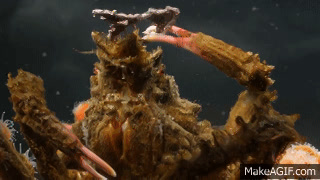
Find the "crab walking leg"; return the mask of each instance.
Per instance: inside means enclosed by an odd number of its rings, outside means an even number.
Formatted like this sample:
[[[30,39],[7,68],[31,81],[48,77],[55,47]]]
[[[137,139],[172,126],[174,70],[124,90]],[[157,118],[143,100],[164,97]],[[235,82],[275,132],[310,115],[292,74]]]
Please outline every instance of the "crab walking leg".
[[[204,34],[200,32],[198,33],[193,33],[173,25],[169,31],[181,37],[175,37],[153,32],[151,28],[145,32],[144,40],[154,42],[152,41],[164,42],[172,44],[186,49],[201,57],[207,61],[215,66],[229,76],[237,80],[241,84],[246,86],[250,88],[262,91],[266,90],[268,86],[272,85],[274,81],[269,78],[269,73],[275,68],[272,66],[266,65],[265,61],[261,63],[258,54],[254,54],[251,52],[246,52],[241,49],[226,43],[221,40],[215,38]]]

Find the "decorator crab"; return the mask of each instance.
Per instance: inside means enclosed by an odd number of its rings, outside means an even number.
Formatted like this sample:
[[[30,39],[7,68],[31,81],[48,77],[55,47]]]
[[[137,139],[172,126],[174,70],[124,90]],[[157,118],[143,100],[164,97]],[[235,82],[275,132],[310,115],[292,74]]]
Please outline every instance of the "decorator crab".
[[[112,28],[106,33],[93,31],[91,35],[97,47],[94,51],[100,61],[94,64],[94,73],[90,78],[90,98],[80,103],[74,110],[75,120],[74,124],[62,124],[51,110],[47,108],[42,78],[20,69],[16,78],[9,74],[8,87],[11,94],[11,100],[15,114],[14,121],[20,123],[20,129],[37,160],[37,170],[44,179],[104,179],[105,177],[123,179],[240,179],[240,164],[271,164],[287,162],[294,163],[285,149],[295,142],[301,145],[291,146],[290,155],[302,151],[319,162],[319,152],[314,148],[306,148],[307,144],[301,144],[305,140],[294,128],[294,123],[300,115],[283,115],[273,109],[271,102],[276,99],[276,91],[269,91],[268,87],[274,83],[269,76],[274,67],[260,61],[259,55],[245,51],[202,33],[193,33],[174,25],[180,10],[169,6],[164,9],[149,9],[146,13],[132,15],[106,10],[93,10],[93,14],[110,23]],[[180,97],[179,90],[173,76],[165,74],[165,65],[161,63],[162,50],[158,48],[149,53],[145,48],[145,43],[155,41],[166,42],[189,50],[205,59],[227,75],[235,79],[248,88],[240,94],[223,127],[215,127],[207,120],[199,121],[198,116],[201,106]],[[26,160],[14,150],[12,143],[0,125],[0,157],[9,157],[0,159],[0,179],[33,179],[34,170]],[[153,24],[144,32],[145,36],[141,38],[136,31],[121,39],[120,34],[127,27],[145,19],[150,20]],[[178,36],[165,35],[172,33]]]

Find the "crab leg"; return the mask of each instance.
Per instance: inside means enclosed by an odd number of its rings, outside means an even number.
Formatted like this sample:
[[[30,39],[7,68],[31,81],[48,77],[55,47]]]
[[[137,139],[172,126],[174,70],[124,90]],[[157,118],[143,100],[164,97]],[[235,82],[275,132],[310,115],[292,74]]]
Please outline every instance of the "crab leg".
[[[176,26],[172,26],[168,31],[179,36],[180,37],[176,37],[172,36],[161,33],[156,33],[156,26],[150,26],[143,33],[146,35],[141,38],[148,42],[164,42],[178,46],[186,49],[201,57],[225,73],[229,76],[237,80],[241,84],[246,86],[252,89],[263,91],[269,86],[273,84],[273,80],[269,78],[269,73],[275,68],[272,66],[266,65],[265,61],[261,63],[258,54],[254,54],[251,52],[246,52],[241,49],[223,42],[223,41],[202,33],[193,33],[181,28]]]
[[[20,124],[23,130],[22,130],[28,142],[31,146],[30,147],[41,165],[40,172],[41,174],[54,179],[66,178],[67,174],[67,170],[63,163],[56,154],[58,149],[68,156],[77,160],[80,165],[95,177],[101,179],[102,175],[98,173],[89,165],[84,160],[84,158],[89,160],[101,167],[105,172],[115,177],[116,174],[112,167],[105,162],[98,156],[83,145],[75,134],[71,131],[72,126],[65,124],[64,126],[55,115],[47,108],[44,93],[43,81],[39,77],[19,69],[18,74],[14,79],[9,73],[8,87],[11,94],[11,98],[16,115],[14,120]],[[50,168],[52,167],[56,167],[56,169]]]

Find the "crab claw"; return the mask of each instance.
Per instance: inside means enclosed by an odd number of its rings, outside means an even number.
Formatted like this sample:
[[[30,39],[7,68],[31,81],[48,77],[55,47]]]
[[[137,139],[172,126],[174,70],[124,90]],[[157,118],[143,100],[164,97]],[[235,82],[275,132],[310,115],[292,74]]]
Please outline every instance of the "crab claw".
[[[94,153],[84,146],[82,145],[83,146],[79,147],[80,151],[84,154],[79,158],[79,162],[82,167],[95,177],[101,179],[106,179],[105,177],[100,174],[92,167],[88,164],[84,158],[90,160],[95,163],[102,168],[105,172],[114,177],[116,177],[116,173],[113,168],[98,156]]]
[[[196,54],[198,53],[197,47],[195,47],[194,43],[193,43],[191,38],[196,35],[196,34],[176,26],[171,26],[168,30],[168,32],[170,32],[178,36],[178,37],[167,35],[163,33],[157,33],[156,30],[157,27],[153,25],[151,26],[150,26],[142,33],[146,34],[141,38],[144,40],[148,42],[163,42],[178,46],[179,47],[181,47],[193,52]]]
[[[69,177],[67,173],[68,168],[64,167],[61,159],[59,161],[57,154],[53,154],[59,150],[68,156],[76,160],[81,166],[95,177],[101,179],[106,179],[93,169],[85,160],[88,160],[97,165],[107,173],[114,177],[116,176],[116,172],[112,168],[112,167],[83,145],[75,134],[71,130],[73,126],[67,125],[63,125],[59,119],[55,116],[53,112],[49,110],[46,104],[44,89],[42,79],[31,73],[20,70],[19,69],[17,77],[12,77],[10,73],[8,76],[8,87],[11,94],[11,99],[13,104],[13,108],[16,113],[15,121],[19,123],[26,138],[29,144],[33,144],[30,147],[42,168],[39,168],[40,174],[47,176],[51,174],[53,175],[57,174],[57,178],[62,179],[67,179],[64,177]]]
[[[71,130],[72,128],[72,126],[67,124],[64,124],[65,129],[70,137],[75,140],[77,144],[76,147],[80,152],[80,156],[76,158],[81,166],[92,175],[97,178],[100,179],[106,179],[105,177],[100,174],[91,166],[85,161],[88,160],[89,160],[96,164],[107,173],[112,176],[115,177],[116,177],[116,173],[114,169],[108,164],[93,152],[84,146],[77,137]]]
[[[266,64],[265,62],[261,62],[258,54],[254,54],[251,52],[247,52],[241,49],[210,36],[200,32],[196,33],[191,32],[176,26],[171,26],[168,31],[178,36],[171,36],[164,33],[158,33],[155,31],[156,27],[151,26],[144,32],[145,36],[141,39],[148,42],[163,42],[175,45],[183,48],[188,50],[202,58],[222,71],[227,75],[237,80],[240,84],[250,88],[251,89],[255,89],[261,91],[265,91],[267,87],[273,84],[274,82],[269,76],[274,67]]]

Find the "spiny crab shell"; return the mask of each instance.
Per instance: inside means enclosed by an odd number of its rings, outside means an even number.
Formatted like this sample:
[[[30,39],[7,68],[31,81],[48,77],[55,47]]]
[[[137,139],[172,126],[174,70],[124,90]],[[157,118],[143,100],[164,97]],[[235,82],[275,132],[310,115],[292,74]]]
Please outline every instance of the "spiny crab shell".
[[[125,40],[121,40],[116,43],[110,41],[104,33],[93,32],[92,37],[97,46],[96,53],[101,62],[95,64],[96,71],[96,75],[91,76],[90,80],[91,84],[91,97],[86,103],[90,104],[84,119],[72,125],[73,132],[93,151],[99,156],[108,162],[123,177],[130,176],[147,177],[149,176],[168,177],[173,174],[180,163],[185,162],[191,162],[199,157],[200,153],[199,142],[198,144],[193,133],[198,131],[199,127],[194,125],[197,123],[197,115],[200,110],[200,105],[193,103],[179,97],[178,88],[173,77],[169,76],[163,74],[164,65],[160,63],[162,51],[159,47],[151,53],[146,51],[142,45],[137,33],[130,34]],[[127,169],[121,169],[118,167],[130,167]]]

